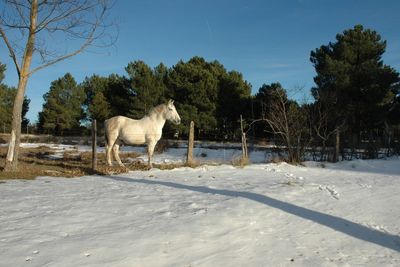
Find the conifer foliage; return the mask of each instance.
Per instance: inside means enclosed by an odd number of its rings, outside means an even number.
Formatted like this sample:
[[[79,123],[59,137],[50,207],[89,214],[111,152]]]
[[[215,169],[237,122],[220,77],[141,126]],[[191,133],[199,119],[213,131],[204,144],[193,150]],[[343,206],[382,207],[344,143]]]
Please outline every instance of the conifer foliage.
[[[62,77],[52,82],[49,92],[44,95],[44,100],[43,109],[39,116],[39,127],[46,133],[50,133],[58,135],[62,135],[67,133],[72,134],[78,130],[80,126],[80,121],[84,119],[83,104],[86,96],[85,96],[83,88],[77,84],[71,74],[67,73]]]

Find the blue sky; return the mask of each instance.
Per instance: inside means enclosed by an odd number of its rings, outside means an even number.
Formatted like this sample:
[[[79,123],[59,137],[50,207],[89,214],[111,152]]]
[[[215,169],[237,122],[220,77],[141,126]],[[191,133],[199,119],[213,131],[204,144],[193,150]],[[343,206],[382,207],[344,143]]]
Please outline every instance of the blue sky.
[[[103,49],[94,49],[35,73],[29,80],[27,94],[31,101],[28,117],[32,122],[37,121],[37,114],[42,108],[44,94],[48,91],[51,82],[69,71],[79,83],[87,76],[94,74],[107,75],[114,73],[124,75],[127,64],[135,60],[142,60],[152,67],[162,62],[169,67],[175,64],[181,59],[185,61],[194,56],[201,56],[208,60],[217,60],[229,70],[236,70],[242,73],[245,79],[252,84],[254,94],[263,83],[279,82],[286,88],[303,87],[305,95],[313,85],[314,69],[309,60],[310,51],[335,40],[335,35],[358,24],[377,31],[387,43],[387,49],[383,59],[385,63],[400,71],[400,17],[398,13],[400,9],[400,1],[394,0],[377,1],[363,0],[338,0],[334,1],[322,0],[283,0],[279,1],[211,0],[194,1],[188,0],[141,1],[118,0],[110,15],[116,18],[119,30],[118,39],[114,47]],[[0,43],[0,62],[7,64],[5,84],[16,86],[17,82],[17,75],[3,43]]]

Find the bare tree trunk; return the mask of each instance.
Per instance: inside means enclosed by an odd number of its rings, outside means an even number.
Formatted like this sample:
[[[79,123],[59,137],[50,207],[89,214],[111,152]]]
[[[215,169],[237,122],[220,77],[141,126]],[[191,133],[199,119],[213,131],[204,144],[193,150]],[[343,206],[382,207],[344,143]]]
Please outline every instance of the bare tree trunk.
[[[96,171],[97,167],[97,123],[95,119],[92,122],[92,170],[95,171]]]
[[[241,131],[242,150],[242,158],[243,160],[247,160],[248,158],[248,152],[247,148],[246,135],[244,131],[242,115],[240,115]]]
[[[24,97],[28,79],[34,48],[36,25],[38,9],[38,4],[37,0],[33,0],[31,4],[30,21],[29,34],[26,46],[23,57],[22,68],[19,74],[19,81],[16,96],[14,101],[13,110],[13,116],[11,126],[11,132],[7,156],[4,171],[13,171],[17,170],[18,164],[18,159],[19,149],[21,130],[21,117]]]
[[[336,132],[335,145],[335,149],[334,153],[333,162],[337,162],[339,161],[340,145],[340,132],[338,128],[337,127]]]
[[[324,161],[326,150],[326,142],[324,138],[322,141],[322,148],[320,157],[320,161]]]
[[[17,169],[18,163],[19,148],[21,131],[21,121],[22,107],[27,81],[28,80],[24,78],[20,79],[13,107],[13,116],[11,126],[11,132],[6,160],[4,171],[12,171]]]
[[[194,138],[194,123],[192,120],[190,124],[189,135],[188,141],[187,158],[187,163],[188,165],[193,164],[193,156]]]

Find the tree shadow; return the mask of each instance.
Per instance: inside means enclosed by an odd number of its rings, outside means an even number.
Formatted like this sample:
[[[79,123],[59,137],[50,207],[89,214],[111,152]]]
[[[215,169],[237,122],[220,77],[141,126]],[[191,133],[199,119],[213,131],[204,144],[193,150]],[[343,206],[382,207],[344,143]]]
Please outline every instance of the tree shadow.
[[[369,228],[367,227],[342,218],[301,207],[296,205],[281,201],[267,196],[255,193],[242,191],[235,191],[218,189],[214,189],[202,186],[193,186],[171,182],[150,180],[115,176],[105,176],[108,178],[119,181],[152,185],[158,185],[208,194],[220,195],[232,197],[244,198],[281,210],[285,212],[319,224],[348,235],[352,237],[391,249],[400,253],[400,238],[399,236]]]

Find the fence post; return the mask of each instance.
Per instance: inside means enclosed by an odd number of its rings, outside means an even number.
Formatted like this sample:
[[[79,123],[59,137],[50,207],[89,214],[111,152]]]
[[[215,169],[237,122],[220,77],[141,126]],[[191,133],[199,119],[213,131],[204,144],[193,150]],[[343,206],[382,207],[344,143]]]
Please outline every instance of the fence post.
[[[192,164],[193,162],[193,156],[194,138],[194,122],[192,121],[190,122],[189,137],[188,141],[187,158],[187,164]]]
[[[335,145],[333,158],[333,162],[337,162],[339,161],[340,145],[340,132],[338,127],[336,130],[335,141]]]
[[[92,122],[92,168],[94,172],[97,168],[97,124],[95,118]]]
[[[248,158],[248,154],[246,138],[246,133],[244,132],[243,123],[242,115],[240,115],[241,131],[242,135],[241,133],[242,149],[242,159],[246,159]]]

